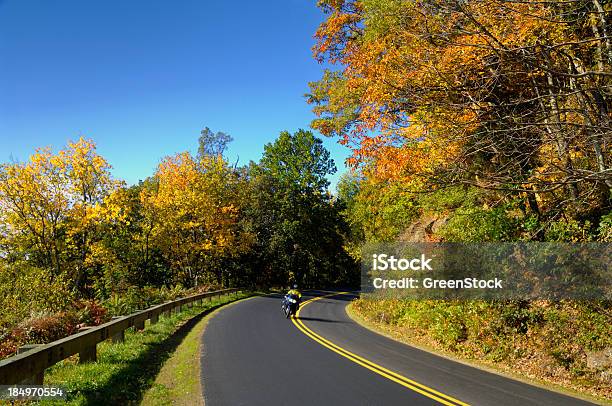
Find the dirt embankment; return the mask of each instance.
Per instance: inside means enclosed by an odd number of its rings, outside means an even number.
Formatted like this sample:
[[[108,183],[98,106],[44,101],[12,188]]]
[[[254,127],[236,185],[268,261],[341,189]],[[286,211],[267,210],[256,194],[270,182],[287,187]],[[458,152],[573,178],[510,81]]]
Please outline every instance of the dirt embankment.
[[[450,216],[437,214],[425,214],[409,226],[400,234],[399,239],[402,242],[432,242],[441,240],[440,236],[437,234],[443,226],[447,224]]]

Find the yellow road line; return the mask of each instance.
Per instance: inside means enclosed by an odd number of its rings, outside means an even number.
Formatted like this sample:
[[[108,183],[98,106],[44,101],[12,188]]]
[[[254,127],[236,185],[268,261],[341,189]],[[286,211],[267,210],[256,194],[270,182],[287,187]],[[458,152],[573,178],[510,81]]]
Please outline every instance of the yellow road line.
[[[299,308],[295,318],[292,318],[292,321],[298,329],[310,338],[329,349],[358,364],[390,380],[447,406],[469,406],[468,404],[426,386],[387,369],[375,363],[357,355],[331,342],[313,331],[304,324],[299,318],[300,313],[303,308],[314,301],[319,300],[323,298],[340,295],[347,295],[352,293],[346,292],[337,292],[327,295],[316,297],[304,302]]]

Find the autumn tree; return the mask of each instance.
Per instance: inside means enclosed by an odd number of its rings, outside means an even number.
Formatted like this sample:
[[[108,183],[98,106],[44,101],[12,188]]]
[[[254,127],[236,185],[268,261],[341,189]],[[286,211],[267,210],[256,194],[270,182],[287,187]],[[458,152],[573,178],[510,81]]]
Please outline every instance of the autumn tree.
[[[99,228],[101,239],[95,243],[94,251],[98,262],[103,263],[103,274],[96,282],[96,292],[99,297],[108,297],[114,292],[124,292],[132,286],[169,286],[173,284],[173,276],[170,262],[164,255],[153,239],[156,223],[152,209],[144,203],[141,197],[156,190],[157,185],[153,178],[149,178],[136,185],[117,189],[105,199],[99,217],[100,221]]]
[[[27,162],[4,164],[0,167],[0,205],[4,224],[3,237],[8,262],[26,261],[36,267],[52,270],[55,275],[68,275],[77,290],[84,290],[88,281],[88,275],[98,269],[94,263],[90,262],[92,241],[99,238],[96,234],[99,213],[103,200],[118,186],[110,174],[110,166],[97,152],[93,141],[82,138],[55,154],[48,148],[38,150]]]
[[[146,213],[153,225],[151,238],[168,259],[175,274],[175,282],[180,282],[187,286],[193,286],[199,282],[212,281],[223,284],[223,275],[218,260],[244,248],[248,243],[248,238],[239,235],[237,227],[239,211],[235,197],[239,188],[238,177],[222,157],[204,156],[198,161],[188,153],[182,153],[164,159],[157,169],[154,179],[155,187],[150,190],[144,189],[141,193],[141,199]]]
[[[319,60],[339,65],[339,70],[325,72],[321,80],[311,84],[310,100],[318,117],[311,125],[326,135],[334,135],[355,150],[352,165],[366,165],[374,176],[382,180],[403,183],[408,191],[423,192],[459,184],[496,191],[512,198],[522,198],[527,209],[538,217],[543,210],[556,216],[563,208],[577,213],[609,208],[611,178],[609,149],[610,129],[610,74],[609,5],[597,1],[530,2],[489,0],[477,1],[407,1],[393,0],[325,1],[319,3],[328,16],[316,33],[315,55]]]

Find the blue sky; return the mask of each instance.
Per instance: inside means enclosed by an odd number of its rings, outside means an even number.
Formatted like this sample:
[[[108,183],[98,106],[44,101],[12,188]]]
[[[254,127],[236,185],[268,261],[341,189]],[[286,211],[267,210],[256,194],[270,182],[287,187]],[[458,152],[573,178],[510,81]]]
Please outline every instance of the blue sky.
[[[229,133],[234,137],[228,156],[233,162],[239,157],[241,163],[259,159],[265,143],[273,141],[280,131],[307,128],[313,115],[303,96],[308,90],[307,83],[320,78],[322,67],[312,57],[313,33],[323,17],[314,0],[217,1],[203,0],[114,0],[94,1],[72,0],[0,0],[0,161],[26,160],[36,147],[49,145],[57,149],[82,135],[92,138],[97,142],[99,151],[114,167],[114,175],[132,184],[150,175],[163,156],[186,150],[196,151],[199,132],[204,126]],[[342,173],[349,151],[332,139],[323,139]]]

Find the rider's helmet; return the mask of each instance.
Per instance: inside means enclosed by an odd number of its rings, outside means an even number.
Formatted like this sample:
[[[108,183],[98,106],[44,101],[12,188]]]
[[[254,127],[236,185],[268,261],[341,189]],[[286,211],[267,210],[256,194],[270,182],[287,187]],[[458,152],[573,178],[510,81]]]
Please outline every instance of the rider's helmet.
[[[299,285],[295,284],[292,286],[294,287],[292,288],[297,290],[298,288],[298,286]]]

